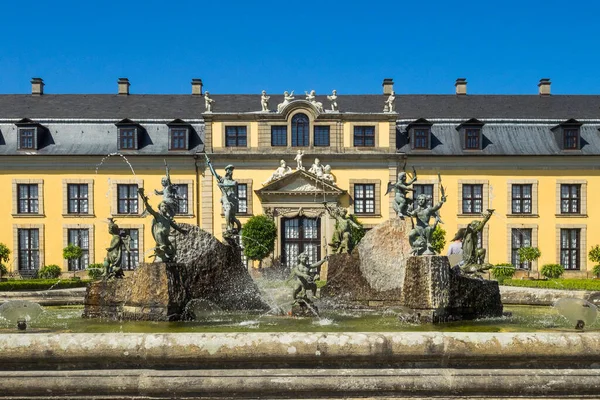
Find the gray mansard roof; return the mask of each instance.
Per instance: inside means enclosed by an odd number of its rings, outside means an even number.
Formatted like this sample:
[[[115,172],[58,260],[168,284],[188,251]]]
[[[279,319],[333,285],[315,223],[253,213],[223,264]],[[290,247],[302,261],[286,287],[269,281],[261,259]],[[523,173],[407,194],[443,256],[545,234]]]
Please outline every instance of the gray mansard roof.
[[[132,95],[124,96],[104,94],[81,95],[75,94],[54,95],[46,94],[41,96],[23,95],[0,95],[0,119],[28,118],[35,119],[112,119],[119,120],[123,118],[138,119],[199,119],[205,110],[203,96],[183,95]],[[600,119],[600,95],[554,95],[548,96],[528,95],[396,95],[396,109],[399,119],[424,118],[430,119],[441,118],[456,118],[463,119],[478,118],[517,119]],[[244,95],[216,95],[210,95],[215,101],[213,108],[214,113],[235,113],[256,112],[260,110],[260,94]],[[337,100],[340,112],[363,113],[382,113],[386,95],[339,95]],[[278,103],[283,101],[282,95],[271,94],[270,108],[275,109]],[[330,104],[324,94],[316,98],[328,109]],[[303,100],[304,96],[298,93],[295,98]]]

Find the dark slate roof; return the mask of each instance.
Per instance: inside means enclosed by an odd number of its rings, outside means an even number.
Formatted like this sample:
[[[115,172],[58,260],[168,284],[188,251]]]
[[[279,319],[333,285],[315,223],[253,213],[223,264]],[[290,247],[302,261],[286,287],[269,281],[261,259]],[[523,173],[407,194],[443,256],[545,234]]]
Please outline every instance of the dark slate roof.
[[[482,150],[463,150],[461,143],[460,133],[456,130],[457,124],[434,124],[431,128],[431,150],[412,150],[410,144],[406,143],[405,125],[398,126],[404,144],[400,147],[399,151],[411,154],[432,155],[446,155],[450,156],[461,155],[512,155],[516,156],[531,155],[600,155],[600,124],[585,124],[580,128],[581,144],[581,150],[561,150],[554,134],[551,130],[556,124],[537,124],[525,123],[513,124],[487,123],[482,128]]]
[[[0,95],[0,118],[29,118],[33,119],[52,118],[113,119],[194,119],[201,118],[205,109],[203,96],[183,95],[134,95],[124,96],[103,94],[81,95],[72,94],[58,95],[46,94],[41,96],[21,95]],[[528,119],[600,119],[600,95],[553,95],[549,96],[529,95],[396,95],[396,109],[399,119],[438,118],[455,118],[467,120],[471,118]],[[260,108],[260,94],[218,95],[210,95],[214,99],[213,112],[218,113],[258,112]],[[367,113],[382,113],[386,95],[339,95],[337,100],[340,112]],[[283,101],[283,96],[271,94],[270,109],[276,109],[277,104]],[[319,95],[316,100],[322,102],[325,109],[329,108],[330,103],[324,95]],[[304,95],[297,94],[295,99],[304,99]]]

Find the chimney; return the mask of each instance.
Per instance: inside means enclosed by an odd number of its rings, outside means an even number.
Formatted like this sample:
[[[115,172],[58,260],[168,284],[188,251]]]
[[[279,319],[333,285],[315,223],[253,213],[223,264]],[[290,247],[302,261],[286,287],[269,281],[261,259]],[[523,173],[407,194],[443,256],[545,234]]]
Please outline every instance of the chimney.
[[[130,84],[128,78],[119,78],[118,81],[118,94],[121,95],[129,95],[129,90]]]
[[[382,85],[383,87],[383,94],[386,95],[391,95],[393,91],[393,85],[394,83],[392,78],[385,78],[383,81]]]
[[[547,96],[551,94],[551,82],[549,78],[541,78],[538,84],[539,94],[541,96]]]
[[[192,95],[202,95],[202,91],[203,85],[202,80],[198,78],[193,78],[191,83],[192,85]]]
[[[43,80],[42,78],[32,78],[31,82],[32,86],[32,95],[43,95],[43,89],[44,85]]]
[[[456,95],[466,95],[467,93],[467,82],[466,78],[457,78],[455,84],[455,91]]]

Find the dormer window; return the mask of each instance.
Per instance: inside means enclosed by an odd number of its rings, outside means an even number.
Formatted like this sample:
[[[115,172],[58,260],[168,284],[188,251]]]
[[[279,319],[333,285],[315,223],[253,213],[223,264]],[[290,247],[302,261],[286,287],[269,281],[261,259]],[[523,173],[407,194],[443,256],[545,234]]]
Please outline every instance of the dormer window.
[[[417,149],[429,149],[429,138],[430,132],[429,128],[419,128],[414,130],[414,148]]]
[[[563,132],[564,144],[564,150],[577,150],[579,147],[579,128],[564,128]]]
[[[407,130],[409,135],[411,146],[412,149],[421,150],[427,150],[431,149],[431,128],[432,124],[427,119],[421,118],[407,126]]]
[[[19,148],[24,150],[29,149],[36,149],[35,143],[36,143],[35,137],[36,138],[36,128],[18,128],[19,140]]]
[[[465,128],[465,149],[472,150],[479,150],[481,147],[481,128]]]
[[[176,119],[168,124],[169,131],[168,136],[169,134],[168,142],[169,140],[169,150],[178,151],[185,150],[189,150],[189,139],[190,125],[184,121],[180,119]]]
[[[118,150],[136,150],[139,148],[138,143],[139,129],[139,125],[128,119],[124,119],[116,124],[118,129]]]
[[[581,123],[575,119],[570,119],[563,122],[556,126],[551,129],[555,135],[557,145],[563,150],[581,150],[580,130],[582,123]]]
[[[455,128],[459,132],[460,138],[461,146],[463,150],[483,150],[483,139],[482,130],[484,123],[475,118],[472,118],[462,123]]]
[[[19,150],[37,150],[39,147],[39,137],[43,131],[43,127],[39,124],[27,118],[25,118],[16,123],[18,136],[17,145]]]

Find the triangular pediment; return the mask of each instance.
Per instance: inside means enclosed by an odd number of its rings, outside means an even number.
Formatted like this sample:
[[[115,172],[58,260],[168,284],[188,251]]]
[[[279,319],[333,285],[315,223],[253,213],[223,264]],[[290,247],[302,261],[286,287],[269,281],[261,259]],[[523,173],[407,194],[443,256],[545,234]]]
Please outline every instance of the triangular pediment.
[[[320,179],[315,175],[306,171],[298,170],[275,181],[271,182],[262,188],[256,191],[257,194],[262,196],[267,195],[315,195],[319,194],[334,195],[340,195],[346,192],[332,184]]]

